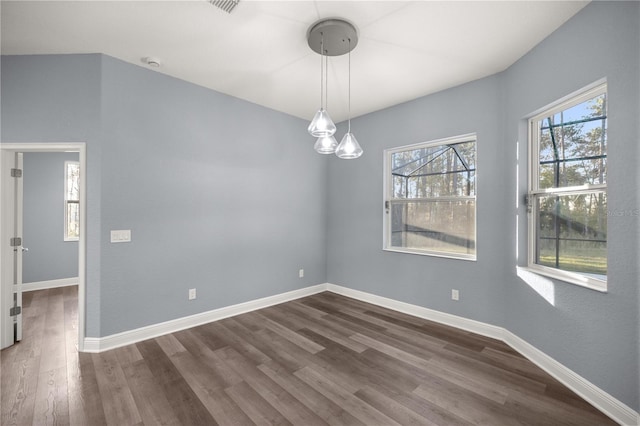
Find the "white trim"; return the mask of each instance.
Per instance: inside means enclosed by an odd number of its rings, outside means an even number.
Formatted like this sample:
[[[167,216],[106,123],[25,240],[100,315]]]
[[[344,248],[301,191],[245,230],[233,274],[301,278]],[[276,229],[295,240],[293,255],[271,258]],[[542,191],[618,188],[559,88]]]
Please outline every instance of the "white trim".
[[[604,280],[596,278],[588,273],[565,271],[558,268],[544,266],[536,262],[538,222],[537,207],[537,200],[539,196],[546,194],[559,196],[585,194],[599,192],[607,193],[607,184],[588,184],[570,187],[539,188],[540,156],[539,146],[540,136],[540,129],[538,123],[545,118],[580,104],[601,95],[608,96],[608,87],[606,78],[603,78],[558,100],[553,103],[541,108],[529,116],[527,121],[528,131],[528,181],[527,194],[529,198],[527,212],[527,268],[532,272],[586,288],[606,293],[608,286],[606,276]]]
[[[505,329],[495,326],[477,321],[415,305],[360,291],[332,284],[327,284],[327,290],[339,294],[355,299],[411,315],[417,317],[434,321],[485,336],[501,340],[504,340]]]
[[[145,340],[234,316],[304,297],[321,292],[326,291],[326,283],[317,285],[255,300],[220,308],[205,312],[127,331],[100,338],[85,338],[84,345],[84,352],[100,352],[139,342]]]
[[[15,183],[15,195],[14,212],[16,236],[24,238],[24,178],[14,179]],[[22,293],[23,289],[23,275],[24,253],[25,248],[22,244],[17,249],[15,257],[16,262],[15,265],[15,278],[13,289],[15,293],[16,306],[23,307],[23,297]],[[15,318],[15,341],[20,342],[23,338],[23,315],[21,311]],[[24,171],[24,153],[15,153],[16,159],[16,168]]]
[[[606,415],[622,425],[633,425],[640,424],[640,414],[625,404],[609,394],[508,330],[504,328],[406,303],[332,284],[327,284],[327,290],[332,292],[411,315],[430,320],[503,341],[584,399]]]
[[[536,264],[535,263],[525,267],[518,266],[517,268],[525,270],[535,274],[541,275],[558,280],[573,284],[603,293],[608,293],[607,285],[607,281],[589,275],[585,273],[576,273]]]
[[[71,278],[67,278],[34,282],[28,283],[23,283],[22,290],[23,292],[39,290],[78,285],[79,280],[78,277],[73,277]]]
[[[529,121],[539,121],[549,115],[553,115],[559,112],[570,108],[595,97],[608,91],[608,84],[606,78],[602,78],[563,97],[549,104],[540,108],[528,116]]]
[[[511,332],[506,331],[504,342],[510,346],[553,377],[566,386],[603,413],[623,425],[632,425],[639,424],[640,414],[598,387],[532,345]]]
[[[589,194],[597,191],[606,192],[607,188],[607,184],[584,184],[584,185],[568,187],[556,188],[552,188],[538,189],[529,191],[530,195],[574,195]]]
[[[13,318],[9,316],[9,309],[13,306],[14,260],[13,248],[6,244],[0,244],[0,349],[3,349],[14,344],[14,323]],[[3,149],[0,153],[0,198],[0,236],[3,241],[7,241],[8,238],[15,237],[15,228],[13,208],[9,209],[15,202],[15,184],[11,178],[9,178],[8,170],[15,167],[15,153],[5,152]]]
[[[488,337],[503,341],[608,416],[622,425],[639,424],[640,414],[623,403],[511,332],[504,328],[454,315],[333,284],[326,283],[284,293],[218,309],[100,338],[84,338],[84,351],[97,353],[211,322],[304,297],[325,291],[331,292],[421,318],[426,319]]]
[[[469,133],[455,136],[442,138],[428,141],[424,141],[410,144],[402,146],[391,148],[384,150],[384,154],[389,153],[391,154],[408,150],[417,146],[421,146],[425,147],[430,146],[435,146],[449,144],[454,144],[464,142],[477,141],[477,133],[473,132],[474,133]]]
[[[426,256],[445,258],[457,260],[477,261],[476,255],[467,254],[450,252],[433,251],[425,250],[414,249],[395,247],[384,247],[383,251],[393,252]]]
[[[477,153],[477,133],[470,133],[461,135],[396,147],[385,149],[383,153],[383,250],[393,252],[463,260],[476,261],[478,249],[477,232],[477,194],[478,190]],[[475,145],[475,192],[474,196],[463,196],[459,197],[453,196],[418,198],[394,198],[391,159],[393,154],[415,149],[448,145],[473,141]],[[446,251],[397,246],[392,246],[391,235],[392,231],[390,205],[392,203],[438,202],[442,201],[466,201],[474,200],[474,226],[475,250],[473,254],[459,253],[454,253]]]
[[[85,288],[86,286],[86,244],[87,214],[87,199],[86,195],[87,183],[87,164],[86,143],[82,142],[63,142],[59,143],[0,143],[0,149],[8,151],[19,152],[78,152],[78,160],[80,164],[80,230],[78,262],[78,350],[82,352],[85,340],[86,304]]]

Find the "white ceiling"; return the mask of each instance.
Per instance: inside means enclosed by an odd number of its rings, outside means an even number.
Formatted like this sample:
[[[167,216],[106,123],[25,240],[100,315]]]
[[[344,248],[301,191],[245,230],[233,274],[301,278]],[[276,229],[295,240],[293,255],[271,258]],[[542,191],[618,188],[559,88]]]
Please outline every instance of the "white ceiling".
[[[586,5],[587,1],[340,1],[270,1],[242,0],[230,15],[204,0],[153,1],[3,1],[1,5],[1,47],[3,55],[28,54],[103,53],[140,66],[142,57],[158,57],[163,64],[157,71],[301,118],[310,119],[320,105],[320,57],[307,46],[306,35],[308,28],[321,18],[338,17],[353,22],[359,33],[359,43],[352,53],[352,117],[358,116],[503,71]],[[347,59],[345,55],[330,59],[328,110],[337,123],[347,118]]]

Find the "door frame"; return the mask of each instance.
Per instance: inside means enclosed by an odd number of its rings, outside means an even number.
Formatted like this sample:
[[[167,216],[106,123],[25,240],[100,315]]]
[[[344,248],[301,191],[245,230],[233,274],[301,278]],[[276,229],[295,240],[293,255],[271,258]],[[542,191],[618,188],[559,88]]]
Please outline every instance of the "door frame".
[[[74,143],[0,143],[0,150],[8,152],[18,152],[22,153],[37,152],[78,152],[80,169],[79,185],[80,197],[79,207],[80,211],[80,231],[78,253],[78,352],[84,351],[86,307],[85,285],[86,277],[86,233],[87,215],[86,178],[87,174],[86,149],[86,143],[72,142]],[[4,320],[9,317],[8,304],[3,302],[0,305],[0,315],[3,320],[0,329],[0,342],[4,343],[9,339],[7,335],[9,328]],[[8,202],[2,197],[2,205],[0,213],[0,217],[11,214],[15,200]],[[3,283],[0,291],[3,295],[7,295],[6,287],[9,283]],[[9,247],[4,243],[0,245],[0,250],[5,250]],[[2,179],[6,178],[6,172],[2,170]],[[13,326],[11,326],[11,336],[13,336]],[[0,259],[5,259],[3,254]],[[0,266],[4,268],[5,264]]]

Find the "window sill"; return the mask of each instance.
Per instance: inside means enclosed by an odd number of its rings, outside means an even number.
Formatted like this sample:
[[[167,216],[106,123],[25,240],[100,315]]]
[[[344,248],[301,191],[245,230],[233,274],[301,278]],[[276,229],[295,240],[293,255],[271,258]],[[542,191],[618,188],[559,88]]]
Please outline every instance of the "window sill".
[[[578,286],[604,293],[608,293],[607,286],[607,280],[598,279],[594,276],[587,275],[554,269],[538,265],[530,265],[525,267],[517,266],[517,269],[524,270],[536,274],[544,276]]]
[[[475,255],[456,254],[450,253],[437,252],[422,250],[415,250],[398,248],[390,247],[386,247],[382,249],[385,251],[401,253],[418,255],[445,258],[453,259],[458,260],[475,261],[477,260]]]

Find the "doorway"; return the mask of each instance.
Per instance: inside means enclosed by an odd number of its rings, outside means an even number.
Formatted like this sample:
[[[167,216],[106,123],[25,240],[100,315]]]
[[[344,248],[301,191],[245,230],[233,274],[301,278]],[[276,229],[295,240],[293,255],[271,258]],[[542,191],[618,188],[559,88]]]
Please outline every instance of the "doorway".
[[[14,233],[16,222],[20,222],[23,217],[16,217],[16,205],[21,203],[20,194],[16,196],[14,192],[9,189],[14,187],[10,180],[21,179],[7,167],[11,162],[6,158],[19,157],[15,154],[40,153],[77,153],[80,173],[79,180],[79,196],[78,209],[79,215],[78,260],[78,351],[83,351],[85,336],[85,316],[86,236],[86,143],[1,143],[0,148],[0,153],[2,157],[2,169],[0,175],[1,200],[0,217],[3,238],[0,245],[0,265],[2,281],[0,285],[0,348],[11,346],[15,341],[15,329],[21,329],[21,315],[10,316],[10,311],[14,306],[14,300],[21,300],[22,283],[21,265],[16,261],[23,253],[23,248],[20,240],[9,240],[20,236],[4,237]],[[19,189],[19,184],[14,186]],[[11,313],[19,312],[15,310]]]

